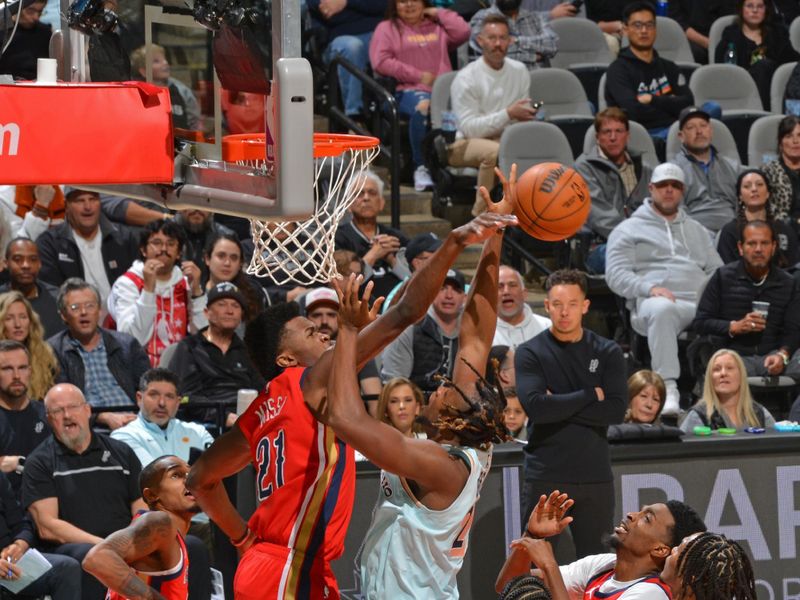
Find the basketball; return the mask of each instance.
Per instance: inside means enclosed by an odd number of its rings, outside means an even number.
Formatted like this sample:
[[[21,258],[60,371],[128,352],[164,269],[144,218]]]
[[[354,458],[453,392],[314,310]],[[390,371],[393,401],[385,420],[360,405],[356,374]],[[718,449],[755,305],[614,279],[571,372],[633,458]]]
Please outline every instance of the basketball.
[[[573,235],[581,228],[589,214],[591,203],[588,187],[581,175],[571,168],[559,163],[550,162],[535,165],[526,170],[517,181],[517,197],[514,212],[522,229],[534,238],[546,241],[560,241]]]

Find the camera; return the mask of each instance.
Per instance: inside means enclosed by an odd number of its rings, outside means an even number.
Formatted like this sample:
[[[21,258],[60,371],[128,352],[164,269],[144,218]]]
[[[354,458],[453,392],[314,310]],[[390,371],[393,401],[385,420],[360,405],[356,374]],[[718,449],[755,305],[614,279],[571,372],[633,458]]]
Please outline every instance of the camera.
[[[107,33],[113,30],[117,23],[118,18],[115,12],[103,7],[103,0],[76,0],[70,7],[67,16],[67,20],[70,27],[79,31],[87,35],[91,35],[95,33]]]

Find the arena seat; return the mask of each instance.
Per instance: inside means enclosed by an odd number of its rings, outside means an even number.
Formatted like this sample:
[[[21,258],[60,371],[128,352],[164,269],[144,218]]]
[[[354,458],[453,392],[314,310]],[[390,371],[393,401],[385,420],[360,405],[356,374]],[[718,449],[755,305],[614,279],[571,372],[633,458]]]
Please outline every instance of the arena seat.
[[[606,102],[606,75],[604,72],[597,85],[597,112],[604,110],[608,108],[608,104]]]
[[[715,54],[716,48],[720,41],[721,40],[722,32],[726,27],[734,23],[737,15],[726,15],[716,19],[712,24],[709,31],[709,46],[708,50],[709,60],[709,64],[715,64]]]
[[[770,109],[772,113],[782,114],[784,111],[783,101],[787,84],[793,70],[798,63],[794,61],[779,66],[773,74],[770,87]]]
[[[557,68],[548,68],[531,71],[530,99],[535,102],[543,102],[542,113],[545,120],[554,124],[560,128],[567,138],[572,149],[573,156],[580,154],[583,140],[583,133],[586,127],[593,123],[592,106],[589,101],[578,77],[569,70]]]
[[[551,21],[550,25],[559,37],[557,54],[550,59],[551,67],[569,69],[577,75],[583,86],[589,101],[596,105],[599,99],[595,96],[600,77],[615,58],[609,49],[603,33],[597,24],[587,19],[581,18],[564,18]]]
[[[768,115],[760,118],[753,123],[750,129],[748,140],[748,165],[759,168],[764,164],[777,157],[777,137],[778,125],[785,115],[780,114],[776,115]]]
[[[796,17],[792,22],[789,29],[789,35],[791,44],[795,51],[800,52],[800,17]]]
[[[654,169],[661,161],[659,162],[653,141],[644,126],[637,122],[633,121],[629,121],[629,135],[628,148],[643,155],[643,161]],[[583,153],[589,153],[596,144],[596,137],[594,127],[590,126],[585,133],[583,147]]]
[[[740,160],[740,157],[736,141],[728,128],[723,122],[716,119],[712,119],[712,143],[722,156],[725,156],[735,160]],[[678,154],[681,144],[678,134],[679,125],[676,121],[670,128],[667,136],[666,145],[666,154],[667,160],[671,160]]]
[[[498,156],[498,166],[504,173],[508,173],[512,164],[516,163],[520,174],[534,165],[546,162],[557,162],[571,166],[574,162],[571,148],[565,135],[556,125],[542,121],[531,121],[522,123],[517,123],[507,126],[501,135]]]

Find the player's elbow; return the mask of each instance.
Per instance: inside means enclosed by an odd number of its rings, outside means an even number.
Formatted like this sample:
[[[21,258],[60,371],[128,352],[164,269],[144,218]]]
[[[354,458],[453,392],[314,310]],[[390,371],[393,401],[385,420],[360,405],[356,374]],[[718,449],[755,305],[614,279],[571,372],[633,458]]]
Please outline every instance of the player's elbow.
[[[84,571],[96,576],[104,561],[102,556],[104,552],[102,545],[96,545],[89,550],[82,562],[82,567]]]
[[[191,469],[186,479],[186,489],[196,497],[204,495],[210,491],[219,480],[212,473],[210,469],[204,469],[202,463],[202,457]]]

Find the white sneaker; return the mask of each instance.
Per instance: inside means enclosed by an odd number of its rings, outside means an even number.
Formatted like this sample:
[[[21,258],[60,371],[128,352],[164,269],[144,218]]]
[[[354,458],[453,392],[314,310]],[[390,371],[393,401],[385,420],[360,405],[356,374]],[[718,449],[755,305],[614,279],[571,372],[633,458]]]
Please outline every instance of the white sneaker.
[[[666,397],[662,414],[669,416],[677,416],[680,412],[680,395],[677,384],[674,380],[665,380],[666,393]]]
[[[416,191],[424,191],[427,189],[433,188],[434,183],[429,172],[425,166],[418,166],[414,173],[414,186]]]

